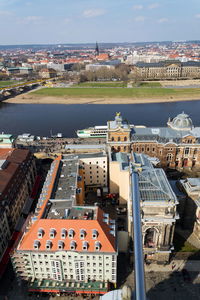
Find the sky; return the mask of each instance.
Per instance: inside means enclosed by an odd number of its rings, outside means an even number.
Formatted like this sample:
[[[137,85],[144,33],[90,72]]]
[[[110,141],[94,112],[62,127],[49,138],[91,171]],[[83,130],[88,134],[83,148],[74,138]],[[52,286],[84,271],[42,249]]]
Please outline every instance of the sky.
[[[122,42],[169,41],[200,40],[199,30],[200,26],[200,0],[192,0],[188,1],[178,0],[139,0],[137,1],[129,0],[29,0],[0,0],[0,45],[35,44],[87,43],[104,42]]]

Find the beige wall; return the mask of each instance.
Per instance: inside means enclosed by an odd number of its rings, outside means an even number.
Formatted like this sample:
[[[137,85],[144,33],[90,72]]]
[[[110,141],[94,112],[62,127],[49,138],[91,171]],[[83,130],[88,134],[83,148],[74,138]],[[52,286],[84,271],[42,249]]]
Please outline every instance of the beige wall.
[[[84,168],[83,171],[83,175],[85,183],[85,185],[99,185],[103,187],[107,187],[108,179],[108,171],[107,160],[107,156],[105,153],[105,156],[100,157],[96,156],[96,157],[81,158],[80,161],[80,165]]]
[[[125,170],[123,170],[121,169],[121,165],[119,162],[115,161],[113,162],[111,161],[109,165],[109,171],[110,175],[109,179],[110,185],[110,192],[113,193],[119,193],[119,199],[120,203],[127,203],[128,199],[129,201],[130,189],[130,180],[129,169]]]

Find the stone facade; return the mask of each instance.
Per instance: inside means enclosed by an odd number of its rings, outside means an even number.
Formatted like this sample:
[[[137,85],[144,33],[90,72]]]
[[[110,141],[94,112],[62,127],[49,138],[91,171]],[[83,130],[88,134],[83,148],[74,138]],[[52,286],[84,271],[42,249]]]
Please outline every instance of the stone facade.
[[[112,152],[130,152],[143,153],[151,157],[157,157],[160,161],[160,166],[166,168],[168,167],[173,168],[195,167],[196,168],[200,168],[200,127],[194,127],[191,120],[188,115],[183,113],[172,119],[167,122],[168,127],[154,128],[138,127],[133,125],[129,125],[127,121],[126,126],[122,126],[123,122],[122,117],[120,122],[114,121],[108,122],[108,128],[107,143],[110,147]]]
[[[182,63],[179,61],[160,61],[162,62],[152,63],[146,63],[140,62],[135,64],[132,69],[132,73],[135,77],[139,79],[150,80],[161,79],[159,80],[166,79],[187,79],[200,78],[200,63],[198,62],[194,62],[194,61]]]

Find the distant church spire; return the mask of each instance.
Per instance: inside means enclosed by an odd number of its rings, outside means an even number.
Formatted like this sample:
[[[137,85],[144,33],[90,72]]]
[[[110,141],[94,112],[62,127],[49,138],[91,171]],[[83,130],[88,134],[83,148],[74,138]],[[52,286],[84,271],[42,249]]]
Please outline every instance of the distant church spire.
[[[96,42],[95,55],[98,56],[99,56],[99,47],[97,42]]]

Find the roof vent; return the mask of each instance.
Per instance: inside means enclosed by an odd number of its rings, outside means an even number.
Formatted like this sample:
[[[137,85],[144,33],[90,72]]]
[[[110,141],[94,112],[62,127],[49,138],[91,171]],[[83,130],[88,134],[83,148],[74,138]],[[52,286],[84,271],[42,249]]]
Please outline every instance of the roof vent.
[[[41,228],[39,228],[38,231],[38,238],[42,238],[44,234],[44,230]]]
[[[73,229],[69,229],[68,236],[69,238],[73,238],[74,236],[74,230]]]
[[[66,235],[67,233],[65,228],[62,228],[61,231],[61,238],[64,239],[66,238]]]
[[[101,247],[101,245],[99,241],[96,241],[95,244],[95,251],[100,251]]]
[[[80,239],[84,239],[86,235],[86,233],[85,229],[81,229],[80,232]]]
[[[76,248],[76,242],[75,241],[71,241],[70,244],[70,248],[71,250],[75,250]]]
[[[95,229],[93,229],[92,232],[92,239],[96,239],[98,236],[98,231]]]
[[[47,240],[46,243],[46,249],[49,250],[50,250],[52,246],[52,242],[49,240]]]
[[[82,250],[87,250],[88,248],[88,242],[87,241],[83,241],[82,246]]]
[[[62,241],[58,241],[58,249],[60,250],[64,249],[64,242]]]
[[[39,240],[35,240],[34,243],[34,249],[38,250],[40,246],[40,241]]]
[[[56,230],[52,228],[50,230],[50,238],[55,238],[56,232]]]

